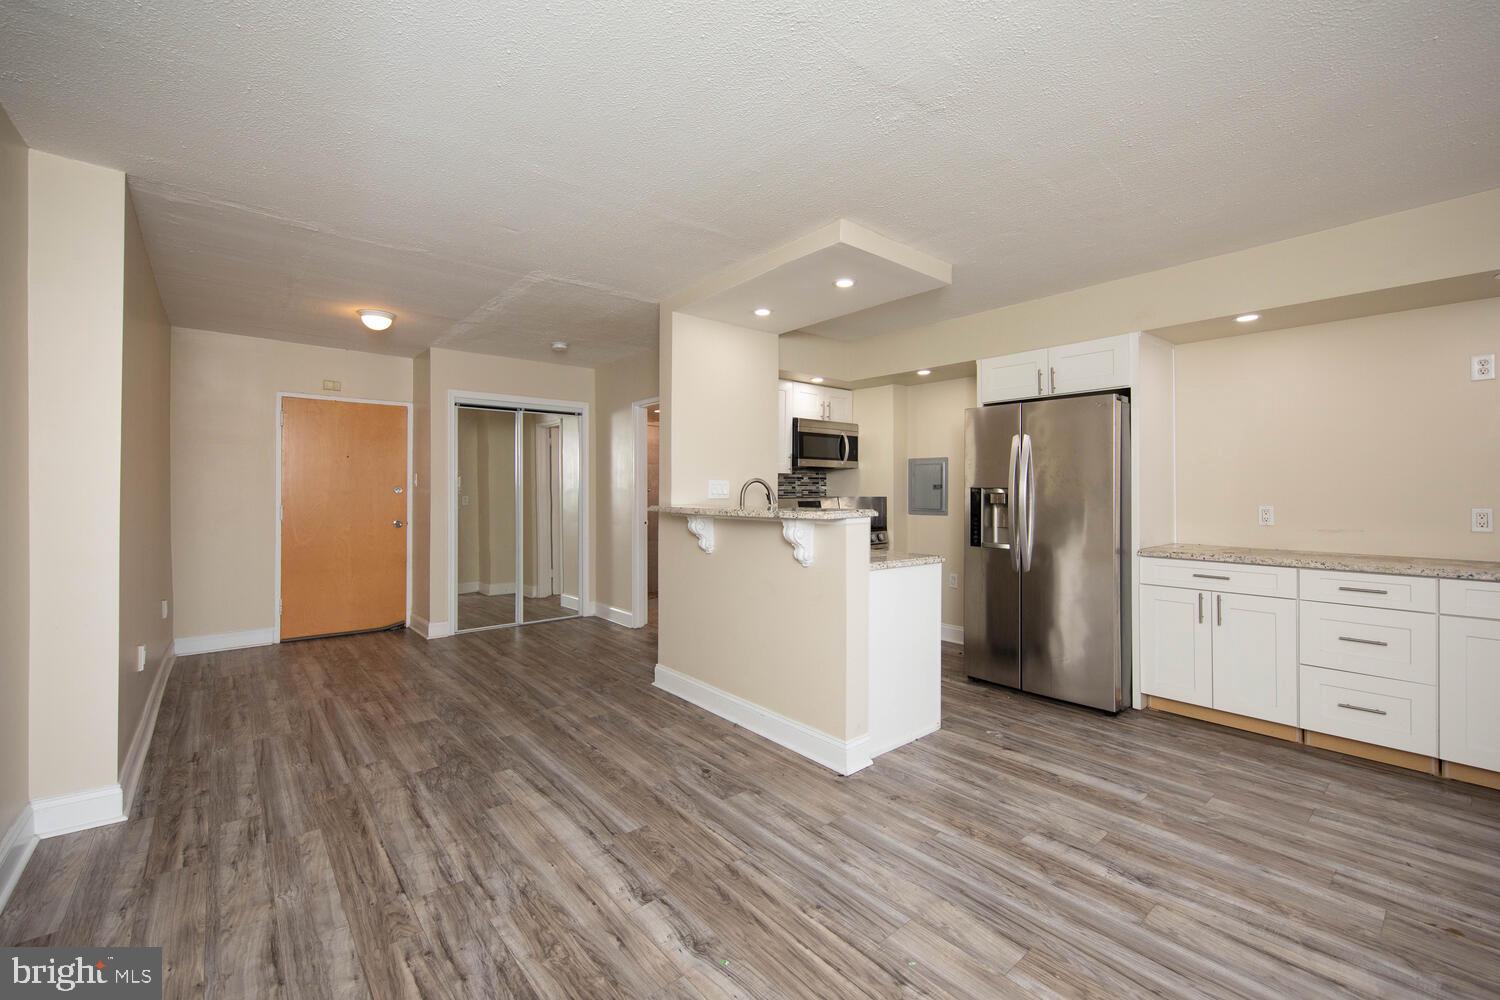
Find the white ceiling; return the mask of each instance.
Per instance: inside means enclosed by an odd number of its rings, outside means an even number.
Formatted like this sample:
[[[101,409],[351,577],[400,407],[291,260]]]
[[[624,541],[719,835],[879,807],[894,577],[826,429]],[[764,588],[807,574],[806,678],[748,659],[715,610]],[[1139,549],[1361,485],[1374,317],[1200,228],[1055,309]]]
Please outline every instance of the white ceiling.
[[[420,5],[358,0],[230,0],[212,3],[9,0],[0,7],[0,101],[32,146],[127,171],[170,317],[176,325],[410,354],[431,343],[552,361],[551,339],[571,341],[570,361],[595,365],[651,345],[657,333],[655,302],[711,273],[764,252],[842,215],[954,264],[954,285],[824,324],[844,338],[945,318],[1500,186],[1500,5],[1491,0],[1200,0],[980,3],[963,0],[669,0],[662,2],[472,0]],[[351,318],[357,305],[391,307],[401,316],[391,334],[371,339]]]

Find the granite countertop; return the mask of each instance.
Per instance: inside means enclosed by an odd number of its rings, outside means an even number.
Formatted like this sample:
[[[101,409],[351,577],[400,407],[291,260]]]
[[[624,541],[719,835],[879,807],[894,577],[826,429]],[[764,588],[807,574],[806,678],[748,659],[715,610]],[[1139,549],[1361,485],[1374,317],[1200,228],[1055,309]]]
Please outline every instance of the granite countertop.
[[[940,563],[944,562],[944,558],[938,555],[914,553],[890,550],[872,550],[870,557],[870,571],[893,569]]]
[[[878,512],[868,509],[841,509],[801,508],[770,509],[763,506],[751,508],[699,506],[677,506],[662,505],[648,507],[650,511],[679,516],[781,521],[788,520],[836,521],[876,517]]]
[[[1403,556],[1355,554],[1263,548],[1255,548],[1179,543],[1140,548],[1138,555],[1149,558],[1184,559],[1226,563],[1440,578],[1500,582],[1500,562],[1461,560]]]

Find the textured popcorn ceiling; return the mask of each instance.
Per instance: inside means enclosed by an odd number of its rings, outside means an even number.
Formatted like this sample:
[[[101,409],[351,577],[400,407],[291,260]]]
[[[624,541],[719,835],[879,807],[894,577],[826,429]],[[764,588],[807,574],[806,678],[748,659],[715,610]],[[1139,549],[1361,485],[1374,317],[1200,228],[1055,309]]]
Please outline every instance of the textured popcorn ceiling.
[[[127,171],[171,321],[182,326],[411,354],[430,344],[549,360],[551,339],[571,340],[570,362],[603,363],[654,343],[657,299],[844,216],[954,264],[954,286],[832,321],[824,328],[846,338],[932,321],[1500,186],[1500,5],[1491,0],[1000,2],[880,0],[546,0],[404,4],[349,0],[233,0],[195,3],[7,0],[0,8],[0,100],[32,146]],[[371,338],[351,318],[358,305],[385,306],[401,314],[391,334]]]

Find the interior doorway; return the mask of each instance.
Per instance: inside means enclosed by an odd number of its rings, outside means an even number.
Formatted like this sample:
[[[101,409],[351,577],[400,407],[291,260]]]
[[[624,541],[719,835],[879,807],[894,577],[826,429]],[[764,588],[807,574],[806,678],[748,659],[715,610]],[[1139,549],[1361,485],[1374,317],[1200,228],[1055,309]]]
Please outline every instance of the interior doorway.
[[[661,403],[658,397],[633,403],[634,410],[636,531],[633,547],[633,626],[638,627],[656,623],[657,618],[659,514],[649,508],[660,504]]]
[[[278,510],[276,597],[277,641],[378,630],[406,624],[408,616],[409,548],[410,404],[346,400],[278,393],[277,442]]]

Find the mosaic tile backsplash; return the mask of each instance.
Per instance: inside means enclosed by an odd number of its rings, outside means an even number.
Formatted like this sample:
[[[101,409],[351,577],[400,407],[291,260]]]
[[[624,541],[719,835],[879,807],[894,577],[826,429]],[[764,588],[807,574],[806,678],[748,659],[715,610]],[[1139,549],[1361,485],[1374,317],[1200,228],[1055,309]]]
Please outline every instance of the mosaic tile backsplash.
[[[827,472],[816,470],[799,470],[794,472],[778,474],[777,492],[779,497],[824,497],[828,495]]]

